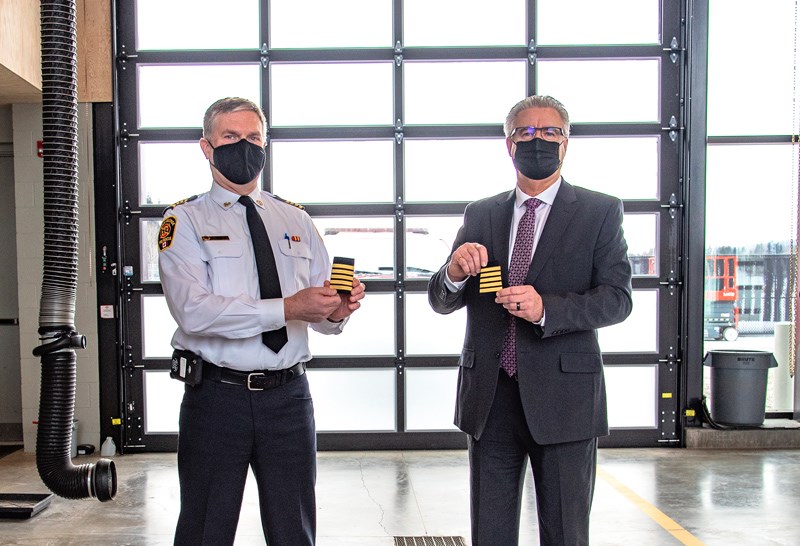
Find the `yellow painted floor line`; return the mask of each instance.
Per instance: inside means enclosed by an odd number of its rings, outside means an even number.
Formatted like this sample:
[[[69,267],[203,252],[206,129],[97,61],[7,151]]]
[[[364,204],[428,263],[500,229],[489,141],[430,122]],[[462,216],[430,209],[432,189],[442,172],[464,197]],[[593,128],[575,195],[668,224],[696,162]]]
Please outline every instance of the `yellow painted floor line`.
[[[703,542],[698,539],[669,517],[604,470],[598,466],[597,471],[598,476],[610,485],[630,501],[638,508],[661,526],[683,544],[687,546],[705,546]]]

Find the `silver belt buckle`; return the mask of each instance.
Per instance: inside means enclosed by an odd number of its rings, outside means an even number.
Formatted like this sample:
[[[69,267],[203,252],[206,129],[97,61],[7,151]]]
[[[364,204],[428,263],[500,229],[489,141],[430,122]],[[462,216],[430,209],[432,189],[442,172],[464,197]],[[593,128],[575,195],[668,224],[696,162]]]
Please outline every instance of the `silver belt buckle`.
[[[248,390],[253,391],[262,391],[265,389],[261,388],[256,388],[251,386],[251,380],[253,376],[258,376],[265,377],[265,373],[255,372],[253,373],[248,374],[247,379],[247,386]]]

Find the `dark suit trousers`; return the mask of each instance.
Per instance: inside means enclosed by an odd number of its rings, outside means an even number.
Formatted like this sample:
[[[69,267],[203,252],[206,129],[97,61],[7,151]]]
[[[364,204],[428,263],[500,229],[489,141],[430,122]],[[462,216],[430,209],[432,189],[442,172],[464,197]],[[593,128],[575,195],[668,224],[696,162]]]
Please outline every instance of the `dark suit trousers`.
[[[309,391],[307,377],[303,375],[277,388],[261,391],[250,391],[244,386],[205,381],[198,387],[186,387],[180,413],[178,455],[181,507],[175,538],[175,545],[199,545],[220,546],[233,544],[249,467],[257,481],[262,527],[269,546],[304,546],[314,544],[316,528],[315,482],[316,474],[316,443],[312,401]]]
[[[479,440],[470,437],[469,446],[472,537],[473,546],[514,546],[518,544],[522,490],[527,465],[525,461],[530,460],[535,485],[540,539],[540,546],[572,546],[588,544],[589,519],[596,473],[597,440],[593,438],[581,441],[548,445],[537,444],[530,434],[522,409],[518,383],[501,371],[497,389],[485,429]]]

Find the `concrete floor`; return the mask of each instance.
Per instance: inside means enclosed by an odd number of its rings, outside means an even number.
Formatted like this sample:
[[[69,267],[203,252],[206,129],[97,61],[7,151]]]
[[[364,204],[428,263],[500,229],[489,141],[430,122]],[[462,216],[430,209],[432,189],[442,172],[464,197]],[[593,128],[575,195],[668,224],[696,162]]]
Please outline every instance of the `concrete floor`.
[[[601,449],[590,536],[593,545],[783,545],[800,545],[800,450],[704,450],[656,448],[650,449]],[[318,453],[318,546],[393,546],[395,536],[453,536],[469,538],[467,452],[457,451],[327,452]],[[26,520],[0,519],[0,545],[170,545],[178,508],[178,485],[174,453],[115,456],[119,485],[116,499],[103,503],[94,499],[74,501],[55,497],[42,512]],[[47,493],[35,469],[35,455],[20,450],[0,459],[0,493]],[[259,522],[256,492],[251,479],[246,490],[237,536],[236,545],[264,544]],[[522,516],[521,544],[538,545],[534,500],[529,481]],[[76,465],[94,461],[96,455],[78,457]]]

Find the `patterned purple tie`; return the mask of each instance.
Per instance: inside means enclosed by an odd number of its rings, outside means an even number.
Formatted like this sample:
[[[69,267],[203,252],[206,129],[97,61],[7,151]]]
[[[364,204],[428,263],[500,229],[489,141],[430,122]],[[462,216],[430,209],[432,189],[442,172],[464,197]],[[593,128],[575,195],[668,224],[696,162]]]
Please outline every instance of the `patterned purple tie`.
[[[529,270],[533,247],[535,226],[535,210],[541,202],[538,198],[530,198],[525,201],[526,211],[521,218],[518,225],[509,270],[509,286],[516,286],[522,284]],[[509,314],[509,321],[506,330],[500,358],[500,365],[510,378],[517,374],[516,349],[516,322],[515,317]]]

